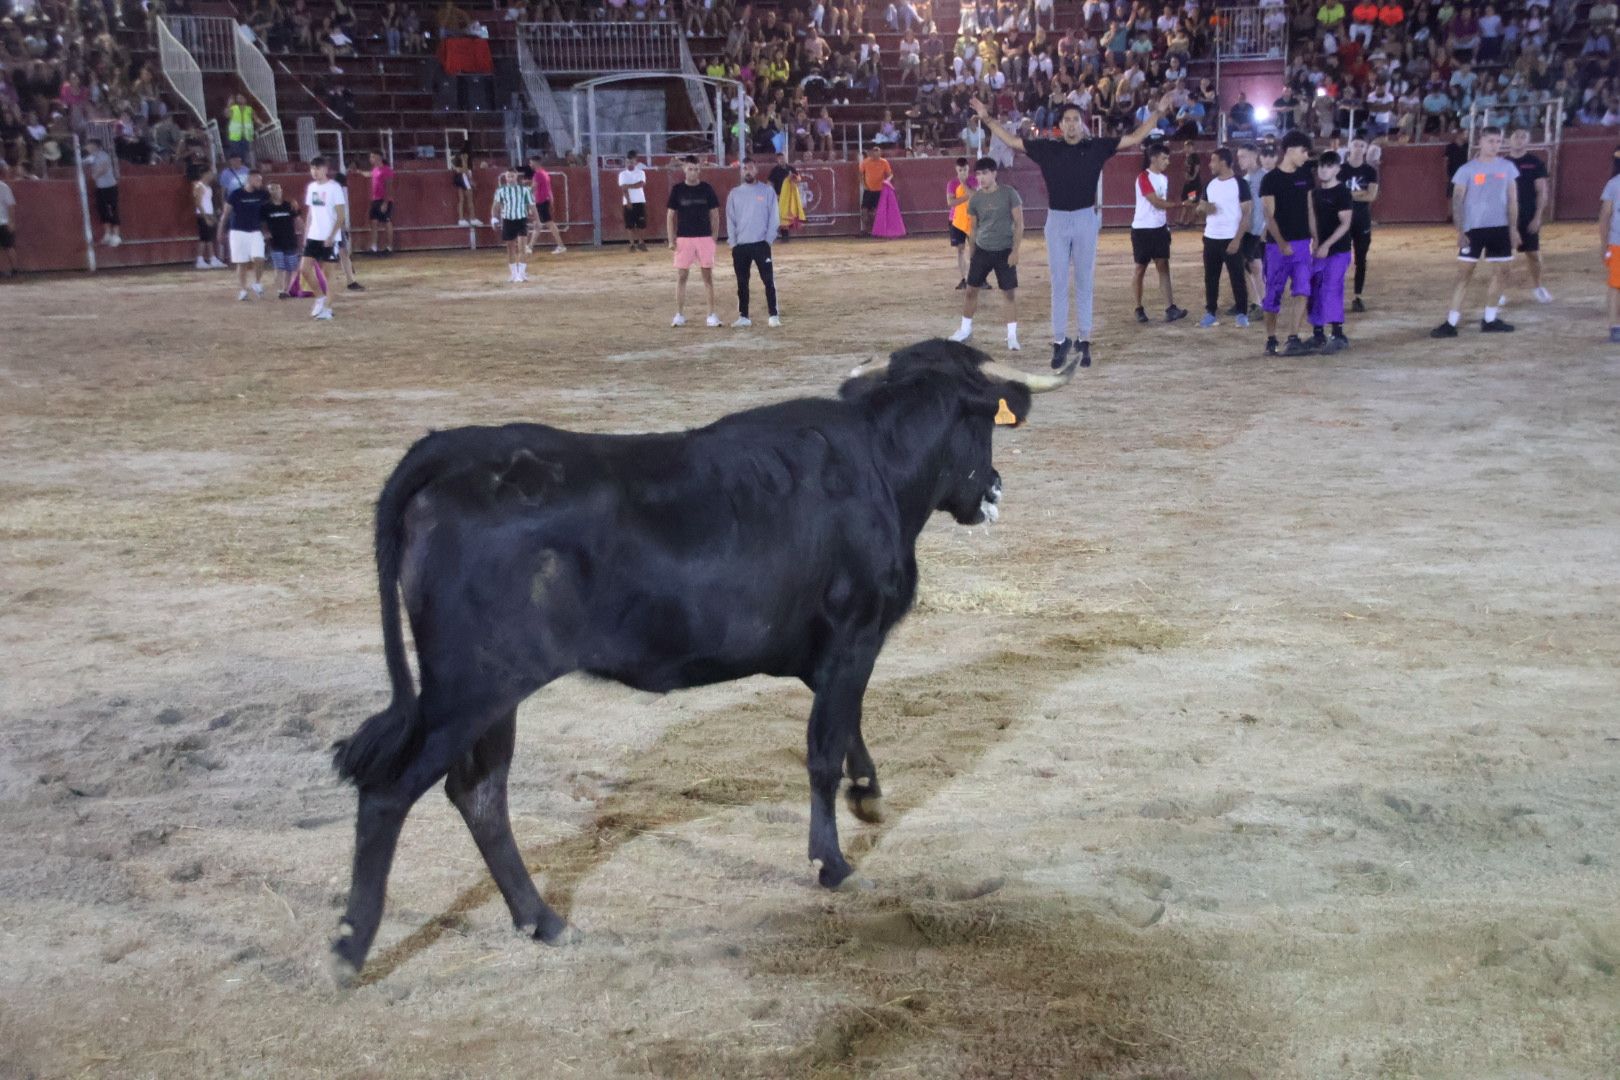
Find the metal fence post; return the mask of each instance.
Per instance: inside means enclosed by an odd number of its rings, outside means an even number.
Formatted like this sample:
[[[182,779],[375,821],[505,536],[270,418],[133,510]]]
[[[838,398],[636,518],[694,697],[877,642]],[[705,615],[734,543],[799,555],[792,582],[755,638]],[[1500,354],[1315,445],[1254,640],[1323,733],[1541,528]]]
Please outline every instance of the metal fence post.
[[[97,263],[94,242],[93,226],[90,217],[82,157],[82,150],[79,138],[75,133],[72,137],[72,147],[74,158],[74,170],[86,251],[87,269],[92,273],[97,270]]]

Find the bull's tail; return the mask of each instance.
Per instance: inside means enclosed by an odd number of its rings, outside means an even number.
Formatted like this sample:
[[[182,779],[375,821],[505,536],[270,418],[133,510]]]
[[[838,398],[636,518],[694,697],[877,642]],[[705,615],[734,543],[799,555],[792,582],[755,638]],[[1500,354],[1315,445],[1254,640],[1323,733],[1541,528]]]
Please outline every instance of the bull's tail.
[[[412,498],[434,480],[440,463],[430,444],[432,435],[414,445],[390,477],[377,501],[375,523],[375,546],[384,650],[393,698],[385,710],[368,718],[351,737],[333,744],[334,765],[339,775],[363,789],[386,784],[398,778],[421,744],[421,721],[419,703],[405,651],[400,612],[399,581],[404,535],[403,515]]]

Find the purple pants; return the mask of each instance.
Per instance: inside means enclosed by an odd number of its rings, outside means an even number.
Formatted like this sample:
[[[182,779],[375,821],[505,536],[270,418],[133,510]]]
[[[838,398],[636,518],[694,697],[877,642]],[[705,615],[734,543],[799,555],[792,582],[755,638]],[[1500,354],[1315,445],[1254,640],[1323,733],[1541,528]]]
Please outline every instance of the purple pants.
[[[1344,322],[1344,282],[1354,254],[1348,251],[1313,259],[1311,289],[1308,310],[1309,323],[1314,327],[1321,327],[1330,323],[1338,324]]]
[[[1276,244],[1268,242],[1265,252],[1266,291],[1262,304],[1263,310],[1273,313],[1280,312],[1284,288],[1289,287],[1294,296],[1307,296],[1311,295],[1312,255],[1310,239],[1290,241],[1291,255],[1284,258]]]

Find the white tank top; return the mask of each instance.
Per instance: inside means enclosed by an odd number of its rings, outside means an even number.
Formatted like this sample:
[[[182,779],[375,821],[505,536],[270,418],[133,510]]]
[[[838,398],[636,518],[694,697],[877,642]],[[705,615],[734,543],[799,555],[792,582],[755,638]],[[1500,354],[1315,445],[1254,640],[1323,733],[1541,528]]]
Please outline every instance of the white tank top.
[[[212,215],[214,212],[214,195],[212,187],[205,185],[201,185],[199,181],[202,191],[202,199],[197,212],[201,215]]]

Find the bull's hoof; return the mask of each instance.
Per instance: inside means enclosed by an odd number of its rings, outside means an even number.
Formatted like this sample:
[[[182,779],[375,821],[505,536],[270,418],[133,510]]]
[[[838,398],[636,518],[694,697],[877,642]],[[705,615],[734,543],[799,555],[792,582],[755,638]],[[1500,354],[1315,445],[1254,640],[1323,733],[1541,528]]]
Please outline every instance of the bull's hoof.
[[[835,863],[829,863],[819,858],[811,860],[811,866],[816,871],[818,883],[829,890],[839,890],[852,875],[853,871],[849,864],[840,857]]]
[[[847,893],[857,893],[870,892],[876,890],[876,883],[870,879],[855,873],[851,873],[837,886],[835,891]]]
[[[328,977],[336,988],[340,990],[351,989],[357,984],[360,973],[358,966],[340,952],[346,940],[341,938],[334,942],[331,949],[327,954],[324,967]]]
[[[550,946],[559,947],[574,945],[583,940],[584,935],[578,929],[555,915],[552,919],[544,920],[537,926],[518,926],[519,931],[537,941]]]
[[[855,817],[866,823],[879,824],[885,820],[885,813],[882,797],[865,793],[859,789],[853,787],[845,791],[846,806]]]

